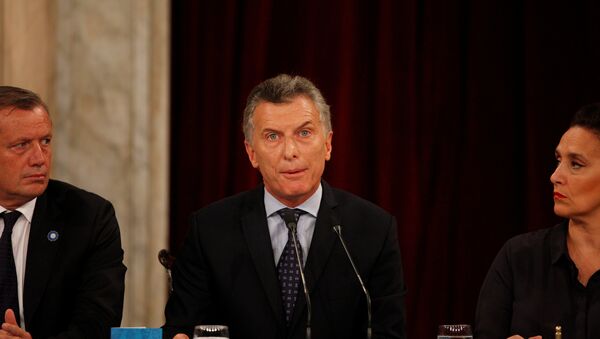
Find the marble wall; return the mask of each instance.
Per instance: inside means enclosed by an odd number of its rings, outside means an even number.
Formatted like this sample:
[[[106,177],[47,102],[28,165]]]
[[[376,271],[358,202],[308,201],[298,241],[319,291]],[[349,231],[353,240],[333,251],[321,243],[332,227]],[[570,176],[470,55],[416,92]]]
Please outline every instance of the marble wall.
[[[0,80],[2,84],[9,84],[30,89],[39,94],[47,103],[50,107],[54,106],[54,97],[51,93],[55,76],[55,24],[56,20],[55,1],[22,1],[0,0]]]
[[[49,102],[54,125],[54,159],[53,176],[102,195],[114,203],[120,223],[126,264],[128,268],[123,326],[160,326],[163,322],[163,312],[166,299],[166,274],[156,259],[158,250],[167,246],[168,229],[169,33],[169,0],[40,0],[22,1],[0,0],[3,19],[0,23],[3,54],[8,43],[18,45],[22,43],[30,45],[16,50],[13,55],[0,59],[1,67],[0,80],[5,84],[11,83],[36,90]],[[34,22],[43,28],[21,30],[14,28],[5,20],[9,17],[22,23]],[[26,60],[41,59],[38,70],[31,70]],[[44,53],[36,53],[40,47]]]

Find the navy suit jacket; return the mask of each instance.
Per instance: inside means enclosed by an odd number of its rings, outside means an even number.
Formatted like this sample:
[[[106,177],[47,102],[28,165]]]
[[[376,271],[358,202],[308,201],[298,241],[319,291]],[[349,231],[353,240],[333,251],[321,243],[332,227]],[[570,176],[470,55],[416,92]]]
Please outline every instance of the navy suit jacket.
[[[37,199],[31,225],[28,247],[23,295],[25,326],[34,339],[49,338],[110,338],[110,327],[120,327],[123,303],[125,267],[123,263],[123,251],[121,247],[119,228],[112,205],[106,200],[96,195],[59,181],[50,180],[48,187],[44,193]],[[58,237],[52,241],[51,232]]]
[[[290,325],[286,326],[264,204],[264,185],[256,189],[230,197],[197,211],[191,218],[191,228],[181,252],[174,264],[173,273],[174,289],[166,307],[166,323],[164,327],[164,338],[171,338],[177,333],[191,334],[194,324],[223,324],[229,326],[232,339],[304,338],[307,312],[303,293],[299,290],[298,299]],[[367,311],[365,297],[351,266],[334,231],[332,218],[336,218],[341,222],[343,234],[372,299],[373,338],[405,338],[404,284],[400,252],[397,239],[395,218],[375,205],[346,192],[334,189],[323,181],[323,195],[310,248],[305,266],[305,272],[312,305],[312,338],[366,338]]]

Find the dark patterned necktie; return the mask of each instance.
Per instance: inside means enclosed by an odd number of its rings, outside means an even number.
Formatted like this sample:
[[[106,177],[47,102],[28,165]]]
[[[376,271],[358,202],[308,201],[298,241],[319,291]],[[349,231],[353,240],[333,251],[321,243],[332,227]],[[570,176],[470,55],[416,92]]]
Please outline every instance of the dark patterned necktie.
[[[3,320],[6,309],[10,308],[14,311],[18,324],[20,323],[19,316],[18,289],[18,285],[11,238],[14,225],[21,214],[20,212],[15,211],[9,213],[5,212],[0,215],[4,220],[4,229],[0,238],[0,310]]]
[[[292,229],[295,230],[300,215],[306,213],[303,210],[284,208],[277,212],[282,218],[288,228],[288,239],[277,265],[278,275],[280,284],[282,301],[286,320],[288,324],[291,319],[296,301],[299,288],[301,284],[300,269],[297,261],[295,248],[293,242],[292,233]],[[298,241],[298,251],[301,259],[302,257],[302,249]]]

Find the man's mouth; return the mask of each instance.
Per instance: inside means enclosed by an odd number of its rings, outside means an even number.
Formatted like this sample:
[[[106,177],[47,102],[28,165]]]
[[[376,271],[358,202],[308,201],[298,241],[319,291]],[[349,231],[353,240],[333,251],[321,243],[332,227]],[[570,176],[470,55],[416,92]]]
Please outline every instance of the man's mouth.
[[[289,170],[281,172],[284,176],[289,177],[294,177],[301,176],[307,170],[305,169],[292,169],[294,170]]]

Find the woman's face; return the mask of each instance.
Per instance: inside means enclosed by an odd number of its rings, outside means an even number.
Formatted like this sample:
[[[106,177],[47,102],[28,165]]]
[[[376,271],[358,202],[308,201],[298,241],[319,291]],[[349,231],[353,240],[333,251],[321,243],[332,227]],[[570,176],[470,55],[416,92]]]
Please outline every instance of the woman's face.
[[[572,219],[600,217],[600,137],[589,129],[575,125],[564,133],[555,151],[557,162],[557,166],[550,178],[554,188],[554,212],[559,216]]]

